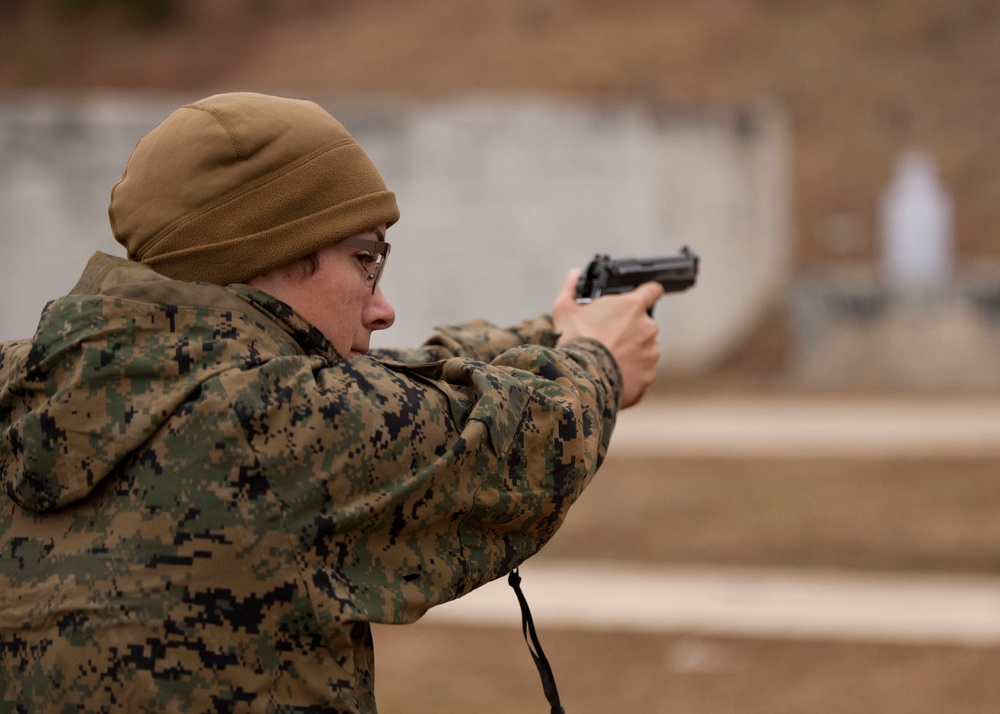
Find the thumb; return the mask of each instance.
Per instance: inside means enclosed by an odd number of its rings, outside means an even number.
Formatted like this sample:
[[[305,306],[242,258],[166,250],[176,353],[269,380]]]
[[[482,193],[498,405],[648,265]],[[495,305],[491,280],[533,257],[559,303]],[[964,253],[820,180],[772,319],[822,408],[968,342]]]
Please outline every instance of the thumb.
[[[638,286],[634,292],[641,301],[646,309],[652,308],[660,298],[664,295],[665,291],[663,287],[659,282],[653,281],[649,281]]]
[[[575,302],[577,295],[576,286],[582,272],[578,267],[570,270],[561,288],[556,302]]]

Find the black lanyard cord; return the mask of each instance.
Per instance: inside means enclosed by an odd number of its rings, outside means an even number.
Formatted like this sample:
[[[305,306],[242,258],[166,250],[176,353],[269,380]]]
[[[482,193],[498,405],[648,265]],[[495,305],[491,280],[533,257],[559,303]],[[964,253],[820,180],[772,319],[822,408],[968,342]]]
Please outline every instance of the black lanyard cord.
[[[536,633],[529,607],[520,586],[521,579],[516,568],[509,573],[508,582],[515,592],[522,612],[522,631],[530,653],[540,674],[544,693],[551,707],[551,714],[565,714],[565,711],[560,704],[557,689],[551,668],[544,654]]]

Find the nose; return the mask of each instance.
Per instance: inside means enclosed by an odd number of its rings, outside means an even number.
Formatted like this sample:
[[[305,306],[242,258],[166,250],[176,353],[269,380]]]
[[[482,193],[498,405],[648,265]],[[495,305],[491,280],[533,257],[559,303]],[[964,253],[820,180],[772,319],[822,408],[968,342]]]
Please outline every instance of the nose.
[[[395,314],[394,309],[384,295],[380,287],[377,287],[375,292],[365,310],[364,315],[364,321],[367,328],[373,331],[388,329],[395,321]]]

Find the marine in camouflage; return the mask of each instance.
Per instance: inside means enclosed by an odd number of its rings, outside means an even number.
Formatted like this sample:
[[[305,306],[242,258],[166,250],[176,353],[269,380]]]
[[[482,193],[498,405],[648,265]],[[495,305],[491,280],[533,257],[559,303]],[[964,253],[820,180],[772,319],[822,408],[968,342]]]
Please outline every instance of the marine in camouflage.
[[[344,360],[323,336],[284,304],[245,285],[225,287],[169,280],[138,264],[98,253],[71,294],[48,303],[34,338],[0,345],[0,712],[375,712],[371,623],[405,623],[508,572],[544,546],[601,463],[609,440],[621,392],[620,373],[605,347],[589,339],[572,340],[556,349],[551,320],[544,316],[504,330],[482,322],[442,329],[423,347]]]

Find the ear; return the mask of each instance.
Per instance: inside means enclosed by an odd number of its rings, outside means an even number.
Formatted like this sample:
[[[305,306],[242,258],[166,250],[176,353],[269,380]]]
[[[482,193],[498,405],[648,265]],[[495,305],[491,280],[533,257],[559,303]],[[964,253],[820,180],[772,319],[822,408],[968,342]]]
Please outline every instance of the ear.
[[[304,257],[296,262],[301,264],[302,274],[301,274],[303,278],[308,278],[313,276],[318,271],[320,264],[320,258],[318,253],[314,252]]]
[[[280,266],[260,275],[250,279],[246,282],[253,287],[273,293],[273,289],[278,289],[287,284],[300,282],[311,277],[318,271],[320,263],[319,254],[312,253],[291,263]]]

